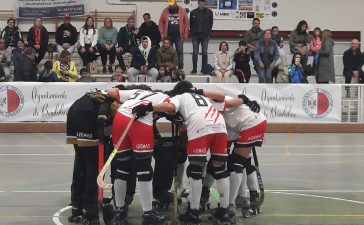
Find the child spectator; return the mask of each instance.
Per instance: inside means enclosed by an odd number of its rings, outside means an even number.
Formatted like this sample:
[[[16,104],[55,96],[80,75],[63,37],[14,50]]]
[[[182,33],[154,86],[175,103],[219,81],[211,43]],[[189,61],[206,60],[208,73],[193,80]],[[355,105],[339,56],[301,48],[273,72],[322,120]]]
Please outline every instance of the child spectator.
[[[115,71],[111,77],[111,82],[125,82],[126,80],[127,75],[126,74],[122,67],[123,66],[118,65],[116,66],[115,67]]]
[[[175,69],[177,70],[173,70],[171,76],[171,82],[176,82],[183,81],[185,78],[185,74],[184,70],[180,69]]]
[[[171,82],[171,76],[167,70],[165,66],[160,66],[158,71],[158,75],[156,79],[157,82]],[[174,69],[173,71],[172,69],[172,75],[173,73]]]
[[[297,52],[293,54],[292,63],[289,67],[288,70],[290,81],[290,83],[308,83],[306,74],[305,73],[303,66],[303,58],[301,54]]]
[[[51,60],[47,60],[44,64],[44,70],[40,73],[39,80],[41,82],[54,82],[58,81],[56,73],[52,71],[53,64]]]
[[[86,68],[82,68],[80,71],[80,75],[81,77],[76,81],[79,82],[94,82],[96,81],[95,78],[91,77],[91,75],[87,69]]]
[[[61,52],[59,60],[58,60],[54,62],[52,70],[56,73],[58,78],[60,81],[69,82],[75,82],[77,79],[77,69],[74,61],[71,60],[71,54],[67,51],[65,50]]]
[[[234,74],[236,75],[239,81],[239,83],[249,83],[249,82],[251,75],[250,65],[249,63],[250,59],[250,55],[248,52],[248,46],[246,41],[242,40],[239,43],[239,48],[235,50],[233,60],[235,64]]]
[[[317,69],[319,56],[318,52],[321,48],[322,43],[321,42],[321,29],[318,27],[317,26],[314,30],[313,35],[310,41],[310,54],[314,57],[312,70],[312,74],[315,75],[317,74]]]

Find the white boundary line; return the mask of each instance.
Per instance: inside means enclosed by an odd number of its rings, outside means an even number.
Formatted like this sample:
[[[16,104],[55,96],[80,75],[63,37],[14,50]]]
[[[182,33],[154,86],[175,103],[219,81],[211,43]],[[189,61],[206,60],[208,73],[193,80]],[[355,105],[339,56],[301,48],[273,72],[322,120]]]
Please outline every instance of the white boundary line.
[[[63,212],[71,208],[72,208],[72,206],[68,206],[64,208],[63,208],[56,212],[53,216],[53,222],[57,225],[64,225],[60,222],[59,217],[61,214]]]

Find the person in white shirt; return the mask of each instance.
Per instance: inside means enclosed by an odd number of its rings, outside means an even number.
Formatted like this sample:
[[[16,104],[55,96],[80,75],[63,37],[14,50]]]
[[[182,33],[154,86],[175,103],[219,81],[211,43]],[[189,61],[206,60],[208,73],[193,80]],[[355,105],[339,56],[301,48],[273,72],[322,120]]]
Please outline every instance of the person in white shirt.
[[[87,67],[89,63],[94,61],[96,60],[98,56],[96,55],[97,51],[96,44],[97,46],[98,34],[98,30],[99,29],[95,28],[94,21],[93,17],[89,16],[86,20],[85,25],[80,29],[79,40],[80,47],[78,48],[78,52],[82,60],[84,68],[85,67]]]

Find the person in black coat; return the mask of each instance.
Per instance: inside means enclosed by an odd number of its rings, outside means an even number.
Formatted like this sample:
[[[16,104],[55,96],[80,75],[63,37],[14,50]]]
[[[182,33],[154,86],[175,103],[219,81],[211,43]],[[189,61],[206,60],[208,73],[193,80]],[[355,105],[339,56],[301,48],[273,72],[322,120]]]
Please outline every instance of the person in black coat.
[[[145,13],[143,16],[144,21],[139,28],[138,37],[148,36],[150,39],[152,43],[152,46],[155,47],[159,48],[159,46],[161,39],[161,35],[158,29],[158,25],[153,21],[152,22],[151,17],[149,13]]]
[[[237,77],[239,81],[239,83],[249,83],[249,82],[251,75],[251,71],[249,62],[250,60],[250,55],[248,52],[248,46],[246,41],[242,40],[239,43],[239,48],[235,50],[233,60],[235,64],[234,73]]]
[[[15,70],[15,72],[13,81],[24,81],[33,82],[37,81],[37,67],[35,64],[35,58],[36,58],[35,54],[36,54],[35,50],[31,47],[29,47],[23,54],[23,55],[19,63],[20,66]]]
[[[49,38],[48,32],[46,28],[42,25],[42,20],[40,17],[36,17],[34,21],[34,26],[31,27],[28,32],[27,38],[28,46],[34,48],[38,55],[35,61],[36,64],[40,64],[39,63],[44,57],[47,50]]]
[[[14,18],[9,18],[7,21],[7,25],[1,32],[0,36],[4,38],[6,42],[5,44],[6,48],[10,46],[11,47],[14,49],[15,48],[16,48],[17,43],[21,38],[22,40],[22,35],[20,31],[17,26],[15,26],[16,21],[15,20]]]
[[[360,48],[359,42],[357,39],[353,39],[351,44],[351,48],[345,51],[343,55],[343,63],[344,65],[343,74],[345,77],[345,82],[346,84],[350,84],[352,80],[353,77],[358,78],[363,77],[364,73],[362,69],[362,68],[364,61],[363,53],[361,53]]]
[[[71,55],[74,51],[75,45],[77,41],[78,37],[78,33],[76,29],[70,22],[70,15],[66,13],[63,17],[64,23],[57,28],[56,32],[56,36],[57,50],[59,54],[64,50],[70,51]]]

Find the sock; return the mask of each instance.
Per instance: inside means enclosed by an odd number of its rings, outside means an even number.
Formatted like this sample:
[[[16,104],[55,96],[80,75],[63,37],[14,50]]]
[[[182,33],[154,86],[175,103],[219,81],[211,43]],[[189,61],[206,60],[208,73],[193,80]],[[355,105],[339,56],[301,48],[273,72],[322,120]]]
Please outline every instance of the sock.
[[[227,208],[229,205],[229,200],[230,182],[229,177],[225,177],[227,178],[223,178],[216,181],[217,185],[217,188],[219,192],[220,197],[219,201],[220,205],[220,207],[225,208]]]
[[[127,185],[127,181],[126,181],[119,179],[115,179],[114,183],[115,201],[116,207],[124,207],[125,205],[125,200]]]
[[[206,187],[211,188],[212,186],[215,181],[215,180],[208,172],[202,182],[204,187]]]
[[[229,199],[229,203],[234,205],[235,204],[235,200],[238,194],[240,187],[242,183],[243,175],[242,173],[232,172],[230,174],[230,190]]]
[[[176,186],[180,187],[183,187],[183,181],[185,169],[185,163],[180,163],[182,164],[178,164],[177,167],[176,181],[178,185]]]
[[[202,191],[202,180],[196,180],[192,178],[189,178],[191,189],[190,196],[191,194],[190,203],[190,208],[192,209],[199,210],[200,204],[201,195]]]
[[[247,184],[250,191],[257,191],[259,188],[257,176],[256,171],[254,171],[254,172],[248,175],[247,178]]]
[[[153,209],[152,206],[153,197],[152,192],[152,181],[138,181],[138,185],[140,192],[140,197],[143,211],[145,212],[150,211]]]

